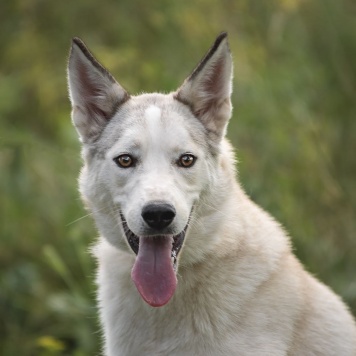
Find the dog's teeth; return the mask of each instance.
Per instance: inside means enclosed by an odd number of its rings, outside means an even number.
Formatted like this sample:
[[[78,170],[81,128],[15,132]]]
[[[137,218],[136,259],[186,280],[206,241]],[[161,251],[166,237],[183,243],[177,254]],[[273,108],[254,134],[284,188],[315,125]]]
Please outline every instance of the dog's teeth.
[[[172,262],[174,271],[176,272],[177,270],[177,266],[176,259],[173,259],[172,257]]]
[[[172,250],[171,255],[172,262],[175,272],[176,270],[176,266],[177,256],[177,252],[176,250]]]

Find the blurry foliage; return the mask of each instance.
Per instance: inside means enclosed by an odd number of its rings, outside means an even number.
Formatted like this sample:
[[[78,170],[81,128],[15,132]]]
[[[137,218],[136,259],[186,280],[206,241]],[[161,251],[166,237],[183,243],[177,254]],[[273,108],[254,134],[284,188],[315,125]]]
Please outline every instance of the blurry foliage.
[[[91,219],[83,209],[76,190],[76,179],[80,166],[79,146],[75,131],[70,125],[65,69],[71,36],[80,36],[123,85],[132,92],[175,89],[194,66],[221,30],[228,30],[235,63],[234,117],[230,125],[229,136],[237,148],[240,180],[251,197],[274,215],[290,231],[297,254],[310,270],[340,294],[356,313],[356,213],[356,119],[356,3],[352,0],[242,0],[148,1],[144,0],[53,2],[41,0],[3,0],[0,6],[0,212],[1,219],[0,278],[0,355],[93,355],[99,352],[100,345],[95,306],[94,265],[87,249],[96,235]]]

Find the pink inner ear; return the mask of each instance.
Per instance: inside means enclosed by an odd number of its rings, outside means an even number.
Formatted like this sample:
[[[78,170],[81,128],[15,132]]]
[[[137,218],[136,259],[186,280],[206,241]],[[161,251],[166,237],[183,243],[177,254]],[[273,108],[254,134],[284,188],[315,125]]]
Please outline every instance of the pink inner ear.
[[[224,72],[224,58],[219,58],[216,63],[214,63],[213,67],[212,67],[210,75],[208,75],[206,79],[205,77],[202,85],[203,87],[203,91],[205,91],[209,96],[210,97],[217,97],[222,94],[224,86],[224,79],[225,81],[223,70]]]
[[[78,70],[79,80],[81,85],[82,93],[84,96],[89,98],[93,96],[98,95],[99,91],[93,84],[92,80],[90,78],[89,69],[84,65],[78,65]]]
[[[99,116],[107,120],[107,113],[100,108],[96,102],[96,98],[103,94],[100,89],[99,85],[90,77],[90,69],[85,65],[81,64],[77,64],[77,68],[78,78],[80,84],[79,88],[85,108],[90,116],[95,117]]]
[[[202,79],[201,88],[201,105],[197,106],[193,113],[198,117],[201,117],[209,112],[213,115],[215,111],[221,103],[221,99],[224,99],[224,79],[224,58],[219,58],[214,64],[211,69],[209,75],[208,75]]]

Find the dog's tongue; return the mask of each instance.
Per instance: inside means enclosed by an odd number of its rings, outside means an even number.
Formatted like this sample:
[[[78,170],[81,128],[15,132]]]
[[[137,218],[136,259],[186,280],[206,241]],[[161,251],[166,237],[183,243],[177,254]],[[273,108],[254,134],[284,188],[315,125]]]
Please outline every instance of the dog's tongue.
[[[148,237],[140,238],[139,249],[137,257],[131,273],[131,277],[143,299],[150,305],[154,307],[159,307],[165,305],[173,295],[176,288],[177,282],[176,276],[173,268],[173,264],[171,259],[171,255],[173,240],[173,236],[159,236],[155,237]]]

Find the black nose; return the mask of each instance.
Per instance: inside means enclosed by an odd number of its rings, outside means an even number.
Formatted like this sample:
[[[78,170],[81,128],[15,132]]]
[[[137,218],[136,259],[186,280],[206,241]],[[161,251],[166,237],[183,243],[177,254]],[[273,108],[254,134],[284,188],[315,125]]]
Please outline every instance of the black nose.
[[[141,215],[144,220],[150,227],[158,230],[166,227],[170,225],[174,218],[176,214],[175,208],[171,204],[163,203],[151,203],[144,206],[142,210],[142,214]]]

